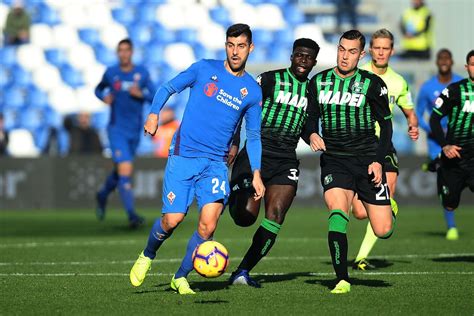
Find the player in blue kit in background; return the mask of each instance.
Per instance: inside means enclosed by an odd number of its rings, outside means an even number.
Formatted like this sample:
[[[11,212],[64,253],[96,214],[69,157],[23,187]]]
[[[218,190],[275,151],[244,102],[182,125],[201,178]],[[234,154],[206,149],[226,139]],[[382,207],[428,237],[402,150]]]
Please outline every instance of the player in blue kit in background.
[[[145,133],[152,135],[156,133],[158,122],[158,114],[170,96],[189,87],[191,90],[180,127],[174,135],[164,177],[162,201],[162,217],[156,220],[150,233],[146,247],[139,256],[130,272],[130,280],[133,286],[140,286],[144,280],[158,249],[183,220],[195,196],[199,210],[199,221],[197,229],[190,238],[183,261],[171,281],[171,288],[181,294],[195,294],[185,277],[193,270],[192,253],[198,245],[212,238],[221,214],[229,196],[228,171],[226,162],[233,135],[240,120],[245,116],[248,154],[253,175],[254,199],[257,200],[263,197],[265,190],[260,174],[261,156],[262,152],[260,134],[262,96],[260,87],[252,77],[244,71],[248,56],[253,49],[252,34],[248,24],[235,24],[227,29],[225,47],[227,56],[226,60],[202,60],[195,63],[170,81],[159,88],[154,98],[152,108],[144,127]]]
[[[438,69],[438,73],[425,82],[421,86],[416,105],[416,113],[419,120],[419,125],[427,134],[427,140],[429,157],[430,161],[422,166],[424,170],[435,172],[439,163],[440,155],[442,150],[439,144],[435,141],[429,125],[429,119],[435,107],[435,102],[445,88],[450,84],[464,78],[452,72],[453,61],[451,51],[445,48],[439,50],[436,56],[436,64]],[[458,233],[455,222],[455,216],[453,211],[444,210],[444,215],[448,230],[447,229],[446,239],[451,240],[458,240]],[[447,119],[446,117],[441,120],[442,129],[446,132],[447,128]],[[429,114],[425,118],[425,113]]]
[[[114,164],[114,168],[96,195],[97,203],[96,213],[99,220],[104,220],[108,195],[117,187],[123,206],[127,213],[130,227],[136,228],[143,224],[144,219],[135,212],[134,201],[131,178],[133,170],[133,161],[142,130],[143,118],[143,105],[147,102],[151,102],[156,89],[147,70],[144,67],[132,64],[133,44],[129,39],[123,39],[118,43],[117,52],[119,64],[108,68],[95,90],[96,96],[111,107],[110,118],[107,129]]]

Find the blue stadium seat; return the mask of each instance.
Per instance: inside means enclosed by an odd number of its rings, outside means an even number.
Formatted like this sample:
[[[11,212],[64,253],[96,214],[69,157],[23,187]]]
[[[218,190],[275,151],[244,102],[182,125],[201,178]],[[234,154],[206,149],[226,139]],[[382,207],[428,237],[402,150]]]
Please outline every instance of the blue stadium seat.
[[[273,35],[272,31],[267,30],[263,29],[257,29],[253,30],[253,41],[256,45],[261,46],[265,46],[270,45],[273,41]]]
[[[112,16],[114,20],[126,26],[130,25],[135,22],[135,13],[133,7],[129,5],[127,7],[127,5],[123,7],[119,7],[112,9]]]
[[[144,59],[147,64],[154,65],[161,65],[165,62],[164,53],[164,46],[155,42],[147,45],[144,54]]]
[[[93,46],[97,44],[101,41],[100,36],[100,35],[97,29],[91,28],[84,28],[78,30],[79,37],[83,42],[91,46]]]
[[[266,50],[264,47],[259,44],[259,47],[255,49],[254,50],[250,55],[248,60],[250,61],[248,62],[259,63],[267,62],[267,55]]]
[[[193,47],[194,53],[197,60],[202,59],[214,59],[216,58],[216,54],[214,50],[211,50],[207,48],[203,45],[199,43],[196,43]]]
[[[116,55],[114,51],[100,44],[94,47],[96,58],[98,61],[106,66],[111,66],[117,63],[117,59]]]
[[[152,33],[150,27],[146,24],[142,23],[138,23],[136,24],[131,25],[127,28],[128,30],[129,36],[133,42],[136,46],[145,45],[152,40]]]
[[[0,67],[0,89],[5,89],[11,82],[10,77],[10,73],[6,68],[2,67]]]
[[[19,127],[19,113],[22,111],[18,108],[4,107],[2,111],[4,118],[4,129],[8,131]]]
[[[60,24],[61,21],[58,12],[53,9],[46,4],[42,3],[38,5],[39,18],[39,22],[47,24],[53,26],[59,24]]]
[[[279,45],[277,49],[270,49],[268,54],[270,55],[268,56],[270,60],[271,61],[275,63],[290,63],[290,58],[292,47],[293,46],[288,47],[288,46],[283,47],[283,45]]]
[[[32,77],[31,73],[28,72],[22,68],[18,66],[15,66],[11,68],[12,85],[13,84],[19,87],[27,87],[32,84]]]
[[[12,86],[4,92],[4,102],[5,106],[13,108],[19,108],[25,105],[25,98],[23,90],[21,88],[14,86]]]
[[[265,1],[263,0],[246,0],[245,2],[250,4],[253,5],[257,5],[265,3]]]
[[[302,11],[295,5],[287,5],[282,11],[285,19],[289,25],[296,25],[301,24],[305,22],[305,17]]]
[[[159,23],[154,23],[151,29],[152,29],[152,40],[153,42],[157,42],[163,44],[167,44],[176,42],[176,35],[174,31],[166,29],[164,26]]]
[[[196,30],[192,29],[181,29],[177,31],[176,32],[176,41],[181,42],[187,43],[191,45],[193,45],[198,42],[198,35]]]
[[[287,27],[281,30],[278,30],[274,32],[273,36],[274,40],[274,44],[278,47],[281,45],[285,46],[289,45],[293,46],[292,45],[295,39],[294,34],[294,32],[292,28]]]
[[[31,132],[35,131],[39,128],[45,126],[45,118],[44,108],[34,107],[33,108],[29,107],[25,107],[23,111],[21,111],[20,118],[20,127],[23,128],[27,129]]]
[[[149,2],[145,2],[144,4],[137,6],[136,10],[137,10],[136,14],[137,20],[143,22],[141,23],[151,24],[155,22],[157,18],[156,17],[156,3],[155,1],[151,3]]]
[[[28,107],[32,108],[39,107],[39,108],[46,107],[48,103],[48,97],[47,93],[36,88],[35,88],[28,90],[27,101]]]
[[[73,88],[81,87],[84,83],[81,72],[75,69],[68,65],[65,65],[61,67],[60,71],[62,79],[70,86]]]
[[[45,57],[47,61],[58,68],[64,65],[68,62],[68,58],[66,52],[62,49],[46,49],[45,52]]]
[[[267,0],[266,3],[269,3],[274,4],[278,6],[283,6],[289,3],[291,1],[289,0]]]
[[[0,65],[4,66],[5,67],[10,67],[16,64],[17,63],[16,52],[16,48],[11,46],[6,46],[8,47],[0,47]]]
[[[224,7],[220,6],[217,6],[209,10],[209,13],[212,21],[224,26],[232,24],[231,23],[230,18],[228,10]]]

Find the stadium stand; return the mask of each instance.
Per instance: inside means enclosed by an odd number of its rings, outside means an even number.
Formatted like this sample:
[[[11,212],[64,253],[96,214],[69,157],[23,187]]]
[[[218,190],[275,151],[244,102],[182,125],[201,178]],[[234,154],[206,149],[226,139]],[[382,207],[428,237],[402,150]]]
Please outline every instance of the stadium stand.
[[[318,66],[327,67],[334,65],[338,35],[333,33],[335,8],[331,0],[296,1],[288,0],[273,0],[269,1],[251,0],[200,0],[132,0],[112,1],[98,0],[93,2],[68,0],[25,0],[24,5],[32,17],[31,38],[30,43],[15,47],[0,47],[0,108],[5,117],[6,127],[10,132],[17,130],[32,134],[38,152],[44,152],[46,143],[38,131],[54,130],[62,136],[64,128],[61,123],[63,115],[85,111],[92,112],[92,124],[99,132],[104,148],[108,148],[105,130],[109,109],[94,97],[94,87],[99,81],[105,68],[116,62],[115,49],[119,40],[129,36],[135,44],[134,61],[145,65],[149,70],[154,81],[159,84],[167,80],[196,60],[203,58],[225,58],[225,53],[221,39],[225,37],[225,29],[230,23],[243,22],[252,26],[256,48],[248,63],[260,64],[285,65],[294,39],[298,37],[310,37],[316,40],[322,48],[318,60]],[[377,28],[377,17],[370,14],[373,7],[361,0],[361,29],[368,34]],[[152,140],[143,138],[139,150],[140,155],[151,155],[153,150]],[[4,24],[9,7],[14,0],[4,0],[0,5],[0,25]],[[182,107],[184,98],[179,96],[170,101],[176,108]],[[402,153],[409,144],[400,144]],[[43,113],[48,113],[55,118],[51,120]],[[67,140],[60,146],[67,147]],[[177,109],[178,118],[182,111]],[[67,152],[67,148],[58,151]]]

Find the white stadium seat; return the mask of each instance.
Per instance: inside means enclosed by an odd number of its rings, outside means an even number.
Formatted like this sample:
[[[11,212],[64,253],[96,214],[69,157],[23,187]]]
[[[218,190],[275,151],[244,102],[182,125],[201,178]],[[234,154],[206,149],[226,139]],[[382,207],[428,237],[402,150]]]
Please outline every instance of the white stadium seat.
[[[33,72],[33,80],[38,87],[42,90],[47,91],[51,91],[63,85],[60,74],[59,70],[55,67],[47,64]]]
[[[41,68],[47,64],[43,51],[40,47],[32,44],[24,44],[19,47],[17,53],[17,59],[20,65],[24,67],[25,69],[30,71]]]
[[[34,24],[31,26],[30,33],[30,42],[36,46],[46,49],[55,46],[55,44],[52,29],[49,25],[45,24]]]
[[[195,62],[195,58],[193,50],[189,44],[183,43],[177,43],[168,45],[165,49],[165,57],[169,62],[172,67],[176,70],[180,71],[186,69],[191,64]]]
[[[9,132],[9,140],[7,148],[7,153],[13,157],[30,158],[39,157],[40,153],[39,149],[35,146],[33,136],[28,130],[24,129],[14,129]]]
[[[76,95],[74,90],[67,86],[63,85],[58,87],[49,92],[49,98],[52,108],[61,114],[68,114],[72,113],[77,112],[78,108],[79,108],[78,104],[78,100],[76,99]]]

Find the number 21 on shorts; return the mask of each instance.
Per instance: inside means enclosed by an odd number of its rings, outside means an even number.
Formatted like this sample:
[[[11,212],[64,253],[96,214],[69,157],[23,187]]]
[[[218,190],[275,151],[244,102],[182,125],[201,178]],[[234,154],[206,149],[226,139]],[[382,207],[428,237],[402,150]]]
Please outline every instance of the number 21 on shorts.
[[[388,184],[386,183],[384,184],[382,184],[379,191],[376,194],[376,200],[386,200],[390,199],[388,188]]]

